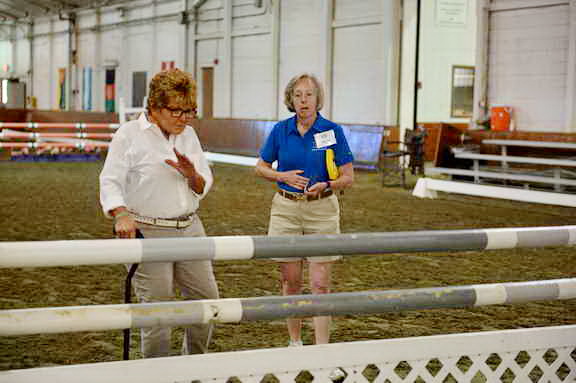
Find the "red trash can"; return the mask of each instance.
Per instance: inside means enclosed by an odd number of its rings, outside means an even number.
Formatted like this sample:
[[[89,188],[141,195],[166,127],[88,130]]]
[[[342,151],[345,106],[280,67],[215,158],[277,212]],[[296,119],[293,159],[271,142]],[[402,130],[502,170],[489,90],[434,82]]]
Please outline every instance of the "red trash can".
[[[510,130],[510,126],[512,113],[512,107],[508,106],[502,106],[498,105],[491,108],[491,115],[490,122],[491,130],[496,131],[506,131]]]

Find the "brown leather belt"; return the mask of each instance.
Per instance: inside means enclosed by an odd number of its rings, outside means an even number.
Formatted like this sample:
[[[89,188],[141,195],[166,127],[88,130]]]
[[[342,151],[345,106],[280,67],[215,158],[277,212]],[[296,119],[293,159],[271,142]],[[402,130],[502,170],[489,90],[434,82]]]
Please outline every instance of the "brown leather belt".
[[[309,196],[302,193],[298,193],[290,192],[281,189],[277,192],[285,198],[295,201],[312,201],[322,199],[331,196],[334,192],[331,190],[326,190],[321,192],[315,196]]]

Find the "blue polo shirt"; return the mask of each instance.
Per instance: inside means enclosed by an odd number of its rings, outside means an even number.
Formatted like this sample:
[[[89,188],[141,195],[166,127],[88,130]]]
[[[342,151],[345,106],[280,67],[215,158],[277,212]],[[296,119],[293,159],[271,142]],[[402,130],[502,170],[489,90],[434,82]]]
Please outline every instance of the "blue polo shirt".
[[[305,135],[301,136],[297,129],[297,120],[296,116],[279,122],[275,125],[260,152],[260,157],[269,164],[278,161],[277,171],[304,170],[301,175],[310,179],[309,187],[318,182],[324,182],[329,180],[325,162],[325,154],[327,149],[333,149],[337,167],[353,161],[353,156],[341,127],[318,114],[315,122]],[[325,147],[317,148],[314,135],[325,132],[333,129],[337,143]],[[295,192],[303,192],[284,183],[278,182],[279,187],[285,190]]]

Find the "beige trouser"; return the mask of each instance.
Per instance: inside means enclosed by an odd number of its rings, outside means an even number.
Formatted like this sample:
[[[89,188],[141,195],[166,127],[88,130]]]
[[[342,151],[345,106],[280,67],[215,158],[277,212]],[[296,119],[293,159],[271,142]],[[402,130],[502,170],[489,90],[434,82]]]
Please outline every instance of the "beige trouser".
[[[340,212],[338,200],[334,194],[328,197],[322,199],[310,201],[302,200],[297,201],[288,199],[277,193],[273,196],[268,233],[269,236],[297,235],[312,234],[336,234],[340,233]],[[308,262],[325,262],[338,260],[342,256],[321,256],[317,257],[307,257]],[[299,260],[301,258],[274,258],[274,260],[282,262],[291,262]]]
[[[186,299],[217,299],[219,295],[211,261],[182,261],[176,262],[141,263],[133,279],[134,290],[140,302],[153,302],[173,300],[176,287]],[[141,333],[141,351],[145,358],[169,356],[170,350],[171,328],[142,328]],[[195,216],[195,220],[189,227],[182,229],[175,229],[141,224],[137,225],[145,238],[188,237],[200,237],[206,235],[199,216]],[[182,348],[182,354],[197,354],[206,352],[211,338],[212,325],[194,325],[186,328]]]

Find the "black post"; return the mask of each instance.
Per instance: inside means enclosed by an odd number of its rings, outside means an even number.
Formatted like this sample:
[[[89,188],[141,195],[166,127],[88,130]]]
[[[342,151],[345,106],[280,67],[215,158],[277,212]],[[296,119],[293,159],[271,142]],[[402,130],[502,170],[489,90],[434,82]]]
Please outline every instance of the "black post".
[[[421,7],[421,1],[417,0],[416,6],[417,8],[416,20],[416,24],[415,59],[415,74],[414,97],[413,120],[413,129],[415,132],[418,125],[417,120],[418,99],[419,81],[419,51],[420,43],[419,45],[420,35],[420,29]]]

